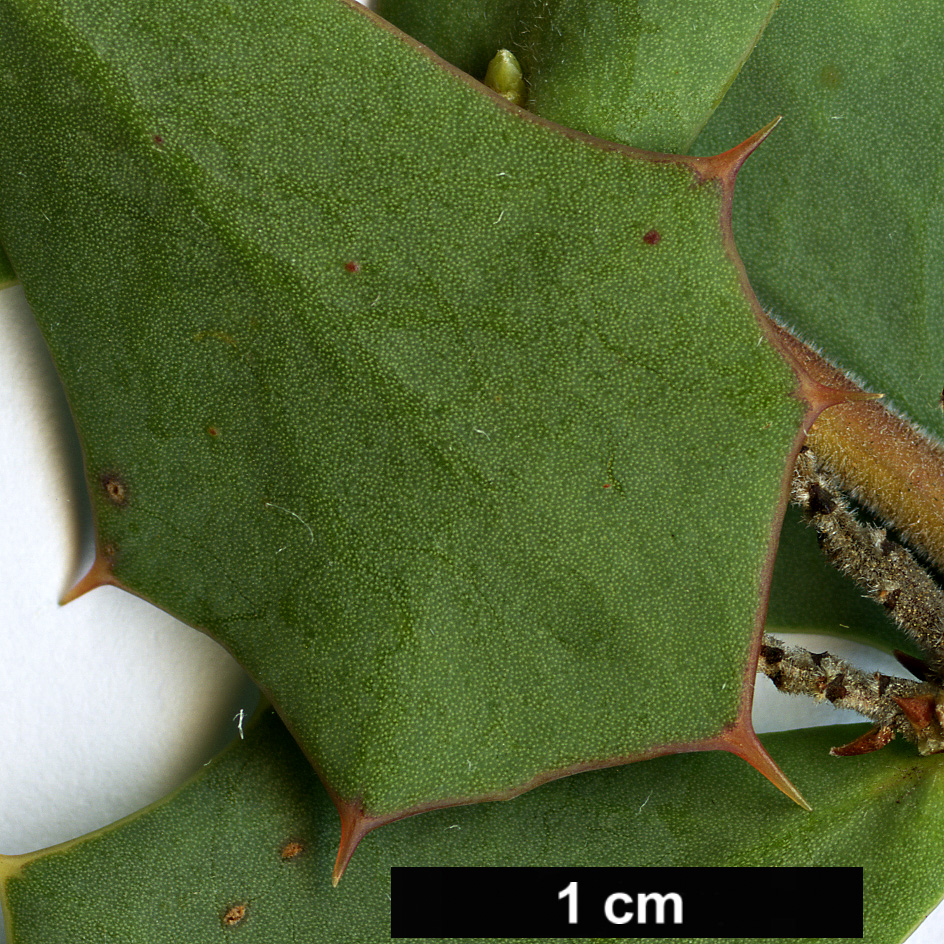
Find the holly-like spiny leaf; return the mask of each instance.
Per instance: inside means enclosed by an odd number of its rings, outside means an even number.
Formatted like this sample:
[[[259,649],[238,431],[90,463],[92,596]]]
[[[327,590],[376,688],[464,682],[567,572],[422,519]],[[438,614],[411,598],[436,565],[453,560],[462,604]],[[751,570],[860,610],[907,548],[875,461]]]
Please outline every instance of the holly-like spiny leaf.
[[[771,777],[779,774],[756,744],[748,718],[753,662],[785,482],[803,416],[792,371],[769,344],[726,229],[734,173],[753,143],[713,161],[671,158],[598,142],[527,116],[339,0],[270,1],[229,13],[211,3],[0,2],[0,48],[7,69],[0,148],[0,233],[54,353],[81,433],[97,522],[98,559],[80,590],[111,581],[142,595],[222,641],[263,687],[331,789],[346,825],[342,862],[370,826],[431,807],[509,795],[566,773],[679,750],[719,747],[749,756]]]
[[[854,940],[877,944],[902,940],[940,899],[938,876],[944,864],[944,800],[940,757],[916,758],[906,745],[846,762],[828,756],[828,745],[853,737],[860,725],[765,735],[772,752],[786,760],[813,805],[813,813],[786,806],[737,760],[717,753],[659,758],[649,764],[582,774],[506,802],[438,812],[392,825],[367,837],[343,884],[333,889],[325,879],[339,834],[331,802],[275,714],[268,710],[235,742],[175,795],[115,825],[41,853],[0,859],[4,913],[16,944],[56,944],[110,937],[156,944],[203,944],[237,932],[242,942],[294,941],[369,944],[390,940],[390,866],[595,866],[602,862],[633,866],[831,866],[853,862],[864,867],[864,937]],[[858,901],[790,901],[773,886],[768,907],[858,910]]]

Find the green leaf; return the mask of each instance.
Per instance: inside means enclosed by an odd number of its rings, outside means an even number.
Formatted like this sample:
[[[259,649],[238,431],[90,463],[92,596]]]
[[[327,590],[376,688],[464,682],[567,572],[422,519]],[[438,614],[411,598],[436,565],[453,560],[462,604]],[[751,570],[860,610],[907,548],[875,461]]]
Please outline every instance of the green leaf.
[[[783,114],[775,148],[766,149],[743,175],[734,214],[734,229],[754,288],[774,313],[893,401],[906,414],[938,436],[944,436],[944,418],[939,403],[944,382],[944,228],[944,164],[940,144],[944,131],[944,108],[939,78],[944,67],[944,22],[916,0],[890,7],[876,0],[828,5],[812,0],[791,0],[785,3],[696,147],[705,154],[764,115]]]
[[[792,0],[782,6],[751,58],[696,145],[696,152],[708,153],[762,115],[783,114],[775,148],[765,148],[742,174],[732,221],[753,287],[773,312],[837,362],[937,436],[944,436],[944,417],[939,404],[944,377],[944,202],[941,188],[944,172],[940,148],[944,122],[939,76],[944,65],[944,27],[939,17],[925,17],[925,6],[910,1],[891,10],[882,3],[829,4]],[[873,612],[836,611],[837,600],[832,577],[816,578],[818,553],[811,544],[792,574],[781,551],[771,608],[771,623],[818,626],[832,622],[831,632],[907,648],[905,641],[894,642]],[[782,606],[779,587],[805,587]],[[916,522],[898,521],[908,531]]]
[[[97,563],[80,590],[111,581],[132,590],[222,641],[258,681],[329,785],[345,819],[348,854],[364,830],[405,813],[519,792],[555,776],[698,745],[737,751],[779,775],[755,749],[749,718],[749,686],[784,478],[803,416],[792,372],[768,343],[725,227],[734,173],[750,147],[709,162],[647,155],[564,131],[484,94],[357,10],[335,0],[270,0],[232,11],[213,2],[108,3],[2,0],[0,52],[6,68],[0,135],[0,232],[50,344],[82,437],[98,535]]]
[[[593,772],[557,782],[509,802],[441,811],[393,825],[368,837],[342,883],[334,889],[325,878],[339,836],[331,802],[273,712],[266,712],[233,745],[171,798],[95,834],[43,852],[0,860],[5,914],[16,944],[103,940],[202,944],[236,931],[244,942],[294,941],[371,944],[389,940],[390,866],[594,866],[604,862],[630,866],[863,866],[865,944],[901,941],[941,897],[937,877],[944,866],[944,798],[941,757],[919,758],[897,742],[880,753],[852,759],[830,758],[828,747],[852,738],[860,725],[765,735],[772,752],[787,759],[814,808],[812,814],[784,804],[742,765],[721,754],[679,755],[628,768]],[[808,907],[808,903],[779,900],[775,886],[770,889],[770,908]],[[852,909],[857,903],[829,900],[829,909]],[[239,925],[221,928],[227,915]]]
[[[519,19],[528,7],[519,0],[456,0],[451,4],[435,0],[425,3],[412,0],[379,0],[373,6],[377,13],[406,34],[427,46],[447,61],[463,71],[481,80],[485,77],[488,65],[498,50],[516,45]]]
[[[732,0],[720,5],[687,0],[657,0],[644,5],[608,0],[459,0],[378,0],[377,12],[461,69],[481,79],[498,48],[509,48],[521,62],[530,89],[528,108],[543,117],[610,140],[658,151],[685,153],[736,76],[774,12],[780,0]],[[771,112],[757,127],[765,125],[777,112]]]

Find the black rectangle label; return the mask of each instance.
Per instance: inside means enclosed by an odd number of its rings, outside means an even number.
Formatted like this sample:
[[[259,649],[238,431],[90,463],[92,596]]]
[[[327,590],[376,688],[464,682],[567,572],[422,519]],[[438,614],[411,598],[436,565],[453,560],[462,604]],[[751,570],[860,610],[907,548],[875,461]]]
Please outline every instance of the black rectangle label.
[[[391,868],[391,933],[393,938],[602,938],[802,938],[861,937],[863,933],[863,900],[862,869],[854,867],[714,868]]]

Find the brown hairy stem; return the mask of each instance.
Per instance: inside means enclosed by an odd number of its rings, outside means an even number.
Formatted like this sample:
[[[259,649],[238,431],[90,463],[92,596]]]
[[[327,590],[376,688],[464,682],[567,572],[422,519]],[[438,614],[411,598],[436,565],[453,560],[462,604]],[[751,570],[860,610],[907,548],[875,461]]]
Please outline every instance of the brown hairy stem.
[[[940,588],[910,552],[889,537],[884,529],[864,525],[854,515],[834,479],[823,469],[811,450],[805,447],[798,456],[792,484],[792,498],[817,533],[820,545],[829,561],[886,609],[887,613],[924,653],[931,672],[939,678],[944,677],[944,596]]]
[[[834,707],[850,709],[876,722],[876,727],[861,738],[830,752],[836,756],[864,753],[881,748],[898,734],[916,743],[921,754],[930,754],[944,750],[944,715],[939,688],[930,684],[864,671],[826,652],[812,653],[799,647],[788,645],[765,633],[757,669],[767,676],[780,691],[789,694],[805,695],[819,701],[829,701]]]

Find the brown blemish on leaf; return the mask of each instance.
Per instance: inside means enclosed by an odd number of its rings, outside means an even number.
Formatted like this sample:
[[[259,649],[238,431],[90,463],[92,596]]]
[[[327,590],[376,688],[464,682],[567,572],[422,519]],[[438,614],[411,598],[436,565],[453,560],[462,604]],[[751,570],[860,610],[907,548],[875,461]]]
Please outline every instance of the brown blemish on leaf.
[[[661,233],[655,229],[651,229],[644,234],[642,238],[644,243],[648,245],[656,245],[661,239]]]
[[[345,263],[344,266],[345,270],[350,273],[356,273],[360,271],[360,266],[357,262],[352,260]]]
[[[207,434],[211,437],[217,437],[219,432],[218,428],[213,425],[209,425],[206,429]]]
[[[304,844],[297,840],[290,840],[283,845],[280,850],[280,858],[284,861],[294,861],[304,854],[305,850]]]
[[[116,473],[112,472],[107,472],[100,475],[99,480],[101,486],[109,500],[112,504],[120,507],[126,505],[128,501],[128,489],[127,485],[122,477]]]
[[[221,922],[224,927],[232,927],[241,924],[246,918],[248,907],[246,903],[242,902],[238,902],[229,906],[221,918]]]

